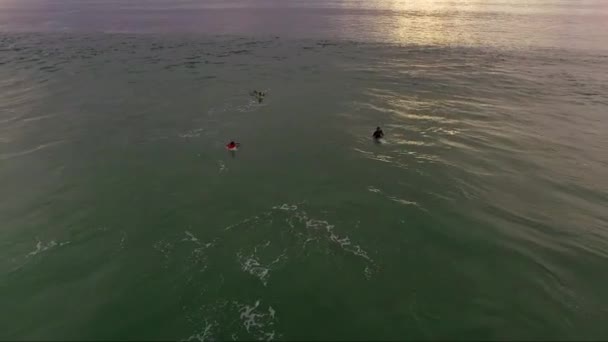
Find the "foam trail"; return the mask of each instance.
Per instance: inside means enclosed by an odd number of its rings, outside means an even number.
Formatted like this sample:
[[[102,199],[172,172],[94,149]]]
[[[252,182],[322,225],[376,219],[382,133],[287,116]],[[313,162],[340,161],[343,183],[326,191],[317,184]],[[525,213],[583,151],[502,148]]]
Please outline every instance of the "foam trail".
[[[260,300],[256,300],[255,305],[247,305],[234,302],[237,307],[240,314],[239,316],[243,326],[248,333],[257,340],[262,340],[269,341],[281,337],[276,335],[274,328],[277,317],[276,312],[271,306],[268,306],[266,310],[263,310],[260,305]]]
[[[59,141],[51,142],[46,144],[42,144],[36,147],[31,149],[13,153],[0,154],[0,160],[7,160],[12,158],[19,157],[41,150],[60,144],[65,142],[65,140],[61,140]]]
[[[60,247],[66,245],[70,243],[70,241],[66,241],[64,242],[58,243],[54,240],[52,240],[48,243],[46,244],[39,240],[38,240],[34,250],[27,254],[26,256],[27,258],[32,257],[51,249],[55,247]]]
[[[219,172],[221,173],[227,170],[227,168],[224,162],[225,161],[219,160],[218,162]]]
[[[183,138],[194,138],[199,137],[204,130],[203,128],[198,128],[196,129],[195,129],[188,131],[187,132],[178,134],[178,137]]]
[[[279,263],[287,258],[285,250],[281,255],[277,256],[274,260],[267,264],[262,263],[259,259],[258,252],[258,248],[267,248],[272,242],[268,241],[264,244],[255,246],[253,254],[245,256],[241,252],[237,253],[237,259],[240,264],[243,271],[258,278],[264,286],[267,286],[270,273],[273,269],[273,267]]]
[[[193,242],[196,244],[200,245],[200,242],[197,237],[196,237],[190,232],[189,231],[185,231],[186,237],[181,241],[188,241]]]
[[[205,326],[203,330],[192,335],[185,340],[183,341],[200,341],[202,342],[207,341],[211,341],[215,340],[212,335],[213,329],[217,327],[219,323],[215,322],[209,323],[206,319],[205,321]]]

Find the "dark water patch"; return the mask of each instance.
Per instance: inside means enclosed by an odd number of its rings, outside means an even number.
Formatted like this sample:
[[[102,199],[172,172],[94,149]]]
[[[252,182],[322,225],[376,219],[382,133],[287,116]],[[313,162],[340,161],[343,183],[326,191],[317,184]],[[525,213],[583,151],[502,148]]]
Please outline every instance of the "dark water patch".
[[[54,66],[42,66],[44,67],[40,67],[39,70],[51,73],[57,72],[57,71],[61,70],[61,69]]]
[[[150,71],[143,69],[139,69],[131,68],[127,70],[127,74],[141,74],[149,72]],[[136,81],[130,81],[130,83],[133,82],[133,83]]]
[[[233,50],[229,52],[229,54],[233,54],[237,55],[242,54],[250,54],[251,52],[251,50],[243,49],[239,49],[241,50]]]
[[[241,49],[239,50],[232,50],[215,55],[217,57],[223,58],[228,57],[235,55],[238,55],[251,54],[251,50]]]
[[[260,41],[251,41],[249,42],[239,43],[238,46],[243,47],[254,47],[265,44],[268,42]]]
[[[197,65],[202,63],[197,61],[196,61],[192,61],[190,62],[186,62],[182,64],[187,68],[192,68],[190,69],[196,68]]]
[[[326,40],[322,40],[324,41],[317,42],[317,45],[323,48],[330,47],[338,46],[338,43],[332,42]]]

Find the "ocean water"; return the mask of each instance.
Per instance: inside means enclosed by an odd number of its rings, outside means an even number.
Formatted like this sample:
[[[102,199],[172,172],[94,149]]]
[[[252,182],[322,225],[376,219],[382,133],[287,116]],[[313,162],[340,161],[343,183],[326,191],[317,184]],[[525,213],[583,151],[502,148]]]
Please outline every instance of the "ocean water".
[[[0,0],[0,340],[215,340],[608,339],[608,294],[608,2],[600,0],[376,1],[221,1]],[[385,129],[386,142],[375,145],[370,136],[377,125]],[[241,149],[233,155],[223,147],[230,139],[241,142]],[[269,92],[261,104],[248,95],[255,88]]]

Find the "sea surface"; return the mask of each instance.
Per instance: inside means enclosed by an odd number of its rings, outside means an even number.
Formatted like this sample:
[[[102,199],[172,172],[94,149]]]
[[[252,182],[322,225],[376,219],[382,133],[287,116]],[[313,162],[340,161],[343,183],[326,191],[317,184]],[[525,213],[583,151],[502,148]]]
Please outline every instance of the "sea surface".
[[[450,1],[262,0],[192,1],[144,0],[0,0],[0,340],[9,340],[517,340],[608,340],[608,0],[472,0]],[[370,140],[376,125],[387,133],[382,145]],[[254,89],[268,91],[262,104],[248,95]],[[242,144],[233,154],[223,146],[232,139]]]

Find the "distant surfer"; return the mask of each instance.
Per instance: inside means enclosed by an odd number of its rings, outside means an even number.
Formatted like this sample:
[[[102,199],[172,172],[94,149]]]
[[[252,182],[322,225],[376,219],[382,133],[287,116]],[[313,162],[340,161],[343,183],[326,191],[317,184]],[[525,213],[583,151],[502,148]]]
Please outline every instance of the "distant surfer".
[[[232,141],[226,145],[226,148],[231,151],[236,151],[240,145],[240,143],[237,143],[233,141]]]
[[[377,127],[373,134],[373,137],[376,142],[377,142],[384,137],[384,134],[381,128],[379,127]]]
[[[250,94],[257,99],[258,103],[262,103],[263,100],[266,95],[266,92],[258,91],[259,90],[255,90]]]

